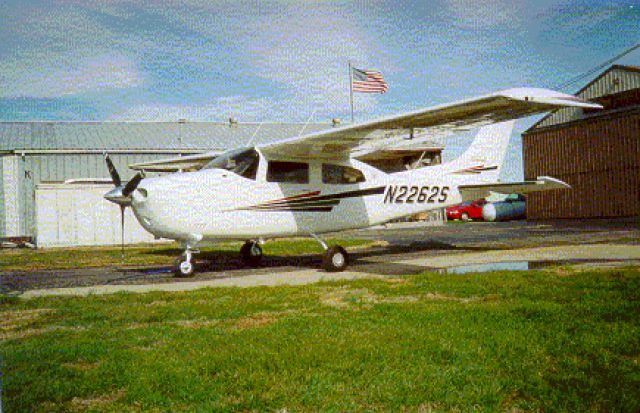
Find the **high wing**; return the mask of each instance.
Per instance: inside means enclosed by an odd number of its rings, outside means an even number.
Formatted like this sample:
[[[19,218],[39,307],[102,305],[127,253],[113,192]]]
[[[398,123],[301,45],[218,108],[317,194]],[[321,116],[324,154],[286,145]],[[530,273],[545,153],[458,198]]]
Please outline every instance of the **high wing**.
[[[416,128],[422,129],[421,136],[436,138],[486,125],[545,112],[561,107],[569,106],[594,109],[602,108],[602,106],[583,101],[574,96],[546,89],[530,88],[516,88],[452,103],[426,108],[365,122],[308,134],[258,146],[262,153],[270,157],[323,158],[347,158],[353,155],[359,155],[393,145],[403,139],[384,132],[401,129],[408,130]]]
[[[173,172],[181,170],[185,171],[190,170],[196,170],[201,168],[220,154],[220,152],[214,151],[191,155],[164,159],[147,162],[132,164],[128,167],[135,170],[153,171],[156,172]]]
[[[510,183],[476,184],[472,185],[463,185],[458,187],[463,201],[469,201],[487,197],[492,192],[504,194],[512,194],[510,193],[525,194],[540,191],[571,188],[569,184],[555,178],[543,176],[534,181],[529,181]]]

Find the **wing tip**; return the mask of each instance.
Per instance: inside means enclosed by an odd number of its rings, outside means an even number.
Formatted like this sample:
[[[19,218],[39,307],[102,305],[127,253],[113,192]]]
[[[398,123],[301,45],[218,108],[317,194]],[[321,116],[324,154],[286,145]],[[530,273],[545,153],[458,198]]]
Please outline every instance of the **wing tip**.
[[[548,176],[540,176],[535,179],[545,185],[552,185],[558,188],[559,189],[572,189],[571,185],[559,179]]]
[[[557,106],[578,107],[588,109],[604,109],[602,105],[584,100],[571,94],[567,94],[549,89],[526,87],[522,87],[504,90],[497,93],[500,95],[512,99],[528,102],[539,103]]]

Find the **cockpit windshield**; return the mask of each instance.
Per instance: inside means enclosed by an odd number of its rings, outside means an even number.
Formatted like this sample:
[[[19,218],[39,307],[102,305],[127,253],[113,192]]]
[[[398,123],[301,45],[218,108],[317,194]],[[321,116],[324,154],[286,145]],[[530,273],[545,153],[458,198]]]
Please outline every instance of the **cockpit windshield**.
[[[215,158],[201,169],[223,169],[237,174],[246,178],[255,180],[257,172],[259,160],[259,156],[257,152],[254,148],[242,148],[229,151],[224,153]]]

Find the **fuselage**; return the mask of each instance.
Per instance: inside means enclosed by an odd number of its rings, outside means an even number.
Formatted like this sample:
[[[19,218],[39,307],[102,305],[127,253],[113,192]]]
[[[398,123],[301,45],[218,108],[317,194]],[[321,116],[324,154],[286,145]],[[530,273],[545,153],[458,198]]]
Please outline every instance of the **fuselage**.
[[[404,172],[388,174],[356,160],[337,161],[281,159],[268,161],[256,152],[257,164],[254,171],[248,173],[213,167],[193,172],[177,173],[161,177],[144,179],[132,195],[132,207],[139,222],[146,230],[159,237],[174,239],[192,244],[214,240],[270,238],[303,235],[366,227],[386,222],[393,219],[456,204],[461,201],[458,185],[466,182],[465,178],[449,174],[440,165]],[[306,176],[302,173],[300,169],[306,169]]]

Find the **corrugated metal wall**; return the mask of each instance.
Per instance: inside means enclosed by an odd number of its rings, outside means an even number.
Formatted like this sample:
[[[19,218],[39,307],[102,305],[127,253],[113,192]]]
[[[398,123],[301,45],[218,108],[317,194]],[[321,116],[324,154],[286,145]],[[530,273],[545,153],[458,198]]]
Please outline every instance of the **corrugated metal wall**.
[[[109,178],[103,154],[25,154],[24,156],[14,155],[19,157],[18,167],[19,166],[18,176],[20,180],[20,233],[27,236],[36,236],[35,204],[35,186],[42,182],[61,182],[65,180],[77,178]],[[135,172],[128,168],[129,164],[177,156],[175,153],[160,154],[155,153],[151,154],[111,154],[110,156],[119,172],[123,181],[130,179]]]
[[[534,179],[538,176],[546,175],[558,178],[570,184],[573,189],[529,194],[527,202],[527,216],[532,219],[640,216],[640,110],[636,110],[603,116],[569,124],[565,126],[539,131],[533,131],[523,136],[523,158],[525,179]]]
[[[576,94],[580,98],[588,100],[596,99],[600,97],[616,94],[640,88],[640,70],[619,66],[614,66],[602,74],[599,78]],[[583,110],[578,108],[563,108],[555,111],[545,117],[534,126],[537,128],[542,128],[561,124],[580,119],[583,117]]]

